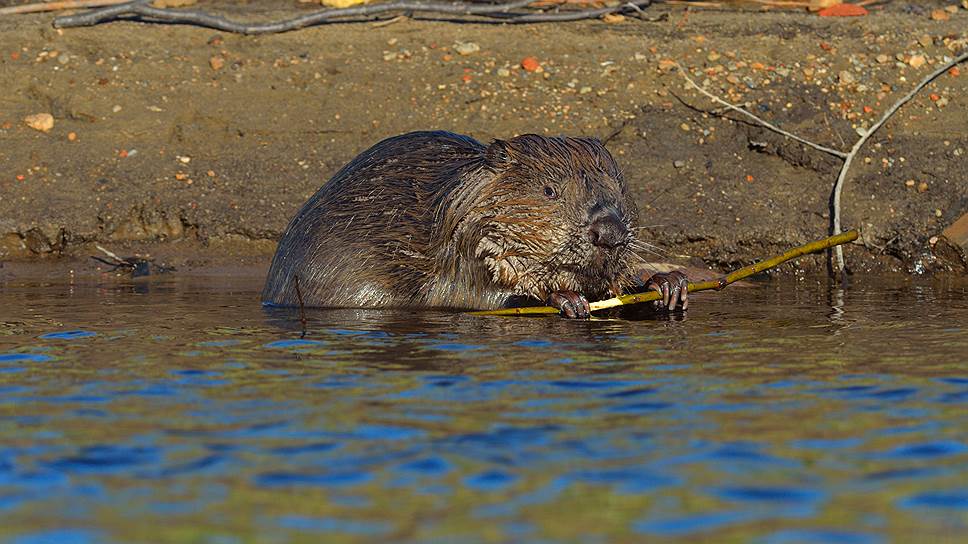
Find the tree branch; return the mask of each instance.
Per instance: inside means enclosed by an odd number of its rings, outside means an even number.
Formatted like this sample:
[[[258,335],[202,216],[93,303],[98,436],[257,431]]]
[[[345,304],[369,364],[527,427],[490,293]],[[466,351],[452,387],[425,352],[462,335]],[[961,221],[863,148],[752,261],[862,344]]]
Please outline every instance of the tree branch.
[[[905,104],[911,100],[916,94],[932,81],[956,65],[968,59],[968,50],[938,68],[927,76],[907,94],[890,107],[876,123],[860,137],[846,156],[833,190],[832,203],[832,234],[836,235],[841,233],[841,214],[840,207],[842,190],[848,170],[854,158],[862,147],[873,134]],[[839,246],[834,248],[834,255],[836,263],[836,271],[841,272],[845,270],[845,264],[842,250]]]
[[[481,17],[505,23],[534,23],[570,21],[595,18],[615,12],[641,13],[642,9],[651,5],[653,0],[636,0],[612,7],[552,13],[516,12],[512,10],[526,7],[535,0],[520,0],[499,4],[428,2],[416,0],[403,0],[337,9],[325,9],[277,22],[259,23],[242,23],[229,20],[221,16],[193,10],[158,9],[148,4],[148,0],[139,0],[82,14],[55,18],[53,25],[58,28],[68,28],[95,25],[129,15],[139,16],[151,21],[178,24],[187,24],[247,35],[279,33],[322,24],[345,22],[347,18],[367,17],[390,12],[426,12],[471,17]]]

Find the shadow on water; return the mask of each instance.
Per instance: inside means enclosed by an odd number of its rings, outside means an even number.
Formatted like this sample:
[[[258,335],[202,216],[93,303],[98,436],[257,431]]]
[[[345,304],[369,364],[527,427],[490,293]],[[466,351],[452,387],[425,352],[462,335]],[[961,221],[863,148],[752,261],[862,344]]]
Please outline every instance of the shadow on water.
[[[3,283],[0,289],[0,439],[0,540],[16,542],[192,541],[445,541],[449,542],[694,540],[784,542],[940,541],[968,531],[968,368],[968,288],[962,283],[897,280],[828,287],[824,281],[762,282],[692,299],[688,318],[572,321],[555,318],[483,318],[454,312],[356,309],[308,310],[305,335],[297,309],[263,309],[257,302],[261,279],[176,278],[128,283]]]

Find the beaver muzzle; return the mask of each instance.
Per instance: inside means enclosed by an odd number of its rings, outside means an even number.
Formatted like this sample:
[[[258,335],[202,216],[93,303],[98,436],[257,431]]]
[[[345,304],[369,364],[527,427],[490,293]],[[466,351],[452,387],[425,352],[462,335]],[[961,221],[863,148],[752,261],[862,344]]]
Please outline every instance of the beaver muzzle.
[[[594,246],[605,249],[614,249],[629,243],[629,230],[624,219],[616,210],[609,208],[601,208],[592,212],[588,233],[590,241]]]

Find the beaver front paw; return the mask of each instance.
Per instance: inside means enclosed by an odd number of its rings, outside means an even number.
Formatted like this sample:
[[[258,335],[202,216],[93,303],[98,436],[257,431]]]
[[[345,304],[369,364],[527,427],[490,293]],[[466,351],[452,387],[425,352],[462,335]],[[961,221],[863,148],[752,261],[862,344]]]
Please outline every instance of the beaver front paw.
[[[553,292],[547,299],[546,304],[560,310],[560,315],[567,318],[590,319],[590,310],[589,303],[583,295],[573,291],[562,290]]]
[[[676,306],[680,306],[682,311],[687,310],[688,304],[688,279],[686,275],[679,271],[674,271],[667,273],[657,273],[651,276],[645,283],[646,290],[654,290],[660,294],[661,298],[655,301],[656,308],[664,308],[670,311],[675,310]]]

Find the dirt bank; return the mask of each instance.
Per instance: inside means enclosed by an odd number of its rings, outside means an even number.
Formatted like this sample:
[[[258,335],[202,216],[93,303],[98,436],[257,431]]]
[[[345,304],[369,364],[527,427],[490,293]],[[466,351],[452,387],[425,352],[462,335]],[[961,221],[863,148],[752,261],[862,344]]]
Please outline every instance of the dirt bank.
[[[96,242],[125,255],[144,251],[179,267],[205,267],[227,262],[266,263],[290,216],[317,187],[354,155],[384,137],[416,129],[447,129],[485,140],[527,132],[598,136],[604,140],[626,172],[644,213],[645,235],[682,259],[717,267],[731,266],[827,235],[829,194],[841,161],[749,124],[707,114],[718,107],[685,86],[670,61],[690,67],[693,77],[732,102],[750,102],[753,111],[778,125],[827,146],[848,150],[860,131],[940,63],[968,47],[968,11],[959,10],[944,21],[932,20],[929,8],[948,2],[894,3],[864,18],[822,18],[803,12],[684,11],[681,7],[652,7],[647,14],[660,20],[509,26],[405,20],[385,26],[366,24],[330,25],[279,35],[247,37],[191,27],[119,22],[86,29],[53,30],[50,14],[0,19],[0,79],[6,83],[0,102],[0,260],[87,258]],[[854,270],[910,270],[922,267],[929,240],[968,209],[968,66],[935,81],[872,139],[854,167],[844,192],[844,226],[863,229],[862,243],[846,250]],[[225,8],[269,20],[297,7]],[[25,115],[51,113],[56,124],[46,133],[25,126]],[[524,70],[520,62],[530,55],[539,61],[540,71]],[[818,269],[822,259],[801,260],[800,267]]]

